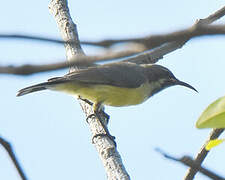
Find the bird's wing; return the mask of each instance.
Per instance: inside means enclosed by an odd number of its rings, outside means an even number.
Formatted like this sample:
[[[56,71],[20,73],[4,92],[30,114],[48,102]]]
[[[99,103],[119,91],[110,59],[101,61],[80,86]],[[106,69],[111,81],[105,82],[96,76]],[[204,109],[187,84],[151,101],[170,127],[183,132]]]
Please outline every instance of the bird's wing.
[[[68,82],[72,82],[74,81],[87,84],[87,85],[94,84],[108,85],[121,87],[130,88],[137,88],[147,80],[145,76],[144,77],[143,67],[134,64],[128,63],[114,63],[112,64],[108,64],[95,67],[93,67],[86,69],[79,70],[68,74],[64,76],[63,77],[50,79],[49,82],[53,82],[54,81],[57,83]]]

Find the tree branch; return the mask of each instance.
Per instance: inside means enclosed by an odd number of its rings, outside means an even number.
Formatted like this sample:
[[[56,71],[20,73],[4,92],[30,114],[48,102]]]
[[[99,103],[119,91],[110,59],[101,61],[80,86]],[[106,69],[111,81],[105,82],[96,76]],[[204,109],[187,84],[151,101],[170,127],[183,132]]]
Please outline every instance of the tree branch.
[[[209,141],[217,138],[221,135],[224,130],[225,129],[213,129],[208,139],[201,148],[199,152],[197,154],[196,159],[195,157],[194,161],[198,167],[199,166],[203,163],[203,162],[209,152],[209,151],[206,150],[205,147],[208,143]],[[190,168],[189,168],[184,178],[184,180],[193,180],[198,170],[198,169],[192,167]]]
[[[96,65],[95,63],[100,62],[104,62],[111,61],[115,59],[121,58],[125,56],[130,56],[139,52],[143,52],[144,48],[145,47],[136,45],[135,47],[133,46],[129,48],[131,49],[127,48],[125,51],[115,52],[111,52],[109,51],[104,54],[97,56],[90,56],[78,55],[69,61],[64,61],[56,63],[40,65],[24,64],[26,65],[16,66],[11,65],[9,66],[0,66],[0,74],[5,74],[24,75],[31,75],[31,74],[43,72],[50,71],[67,68],[73,66],[80,67],[80,68],[84,67],[88,67]]]
[[[198,28],[193,28],[193,26],[189,28],[177,31],[171,33],[155,35],[151,35],[140,38],[116,39],[97,41],[81,41],[81,44],[85,45],[98,46],[106,48],[112,47],[110,46],[120,43],[138,43],[144,45],[147,49],[151,49],[159,46],[165,43],[176,41],[189,38],[188,39],[202,36],[213,35],[224,35],[225,33],[225,25],[208,25],[200,26],[200,24],[199,23]],[[64,41],[57,39],[50,38],[38,36],[25,35],[21,34],[0,34],[0,38],[5,39],[17,39],[34,40],[59,44],[61,44],[65,43],[70,44],[74,43],[74,41]],[[204,24],[210,22],[212,22],[211,21],[207,19],[207,20],[200,20],[200,22]]]
[[[184,40],[180,40],[169,42],[170,43],[165,43],[162,45],[154,49],[147,54],[147,58],[151,60],[158,57],[159,59],[162,58],[163,58],[163,56],[180,48],[189,40],[190,40],[190,38],[182,39]],[[193,31],[196,29],[207,27],[207,25],[208,25],[213,22],[217,20],[223,16],[225,15],[225,5],[224,7],[217,11],[213,14],[204,19],[201,19],[197,21],[196,22],[189,30]],[[134,63],[138,63],[139,56],[136,56],[136,59],[131,59]],[[157,62],[156,58],[155,61],[156,62]],[[126,60],[129,61],[129,60],[130,59]]]
[[[63,62],[51,64],[41,65],[23,65],[18,67],[12,66],[0,66],[0,73],[9,74],[24,75],[28,75],[40,72],[50,71],[69,67],[73,66],[80,67],[85,67],[90,66],[97,62],[108,61],[115,59],[126,57],[124,61],[138,63],[136,64],[150,63],[154,63],[163,57],[163,55],[167,54],[173,51],[182,46],[188,39],[204,35],[212,35],[225,34],[225,26],[220,25],[214,26],[208,26],[202,25],[202,21],[207,22],[203,20],[199,21],[189,29],[168,34],[164,35],[154,36],[144,39],[140,39],[137,41],[132,41],[140,44],[127,46],[127,49],[118,52],[106,51],[106,53],[98,56],[83,56],[83,54],[79,53],[75,56],[70,58],[70,62]],[[154,44],[164,44],[154,49],[143,53],[140,52],[145,51],[154,45],[150,43],[155,42]],[[127,57],[138,53],[142,54],[129,58]],[[66,42],[65,40],[60,42]],[[69,44],[73,44],[71,41]],[[174,43],[166,43],[168,42],[172,42]]]
[[[189,29],[192,29],[192,27],[185,30],[179,31],[176,32],[163,35],[147,36],[142,38],[124,39],[113,40],[107,39],[109,40],[104,40],[96,42],[91,42],[87,41],[84,43],[88,44],[99,45],[105,47],[109,47],[117,43],[119,43],[124,42],[122,43],[129,42],[135,42],[140,43],[140,42],[145,44],[146,48],[151,49],[158,46],[162,45],[163,43],[167,43],[172,41],[176,41],[175,39],[171,40],[170,37],[171,39],[170,35],[173,34],[173,37],[176,33],[179,37],[182,33],[183,31],[184,35],[187,33],[188,33]],[[196,22],[200,25],[197,26],[199,26],[203,25],[204,26],[208,25],[214,22],[219,19],[225,15],[225,6],[223,7],[211,15],[204,19],[200,19],[200,20]],[[167,41],[167,37],[169,37],[168,39]],[[224,27],[223,28],[224,30]]]
[[[76,25],[73,22],[70,16],[68,6],[66,0],[51,0],[49,7],[50,11],[54,16],[64,41],[75,41],[75,43],[66,44],[66,52],[68,60],[73,60],[77,55],[81,56],[85,56],[80,46]],[[123,179],[128,180],[129,176],[124,167],[120,156],[114,144],[108,137],[104,136],[99,136],[93,140],[95,140],[95,146],[103,163],[105,169],[107,174],[108,179],[112,180],[115,179]],[[97,118],[92,116],[89,122],[90,128],[93,136],[105,133],[102,128],[100,123]],[[92,107],[87,103],[80,101],[81,106],[87,117],[94,113]],[[76,68],[74,68],[69,71],[76,71]]]
[[[157,148],[156,149],[157,153],[158,152],[166,158],[174,161],[179,162],[185,165],[194,169],[195,169],[208,177],[213,179],[216,180],[225,180],[225,178],[222,177],[218,175],[210,170],[206,169],[206,168],[199,165],[190,157],[188,156],[184,156],[180,158],[177,158],[168,154]]]
[[[198,28],[193,28],[193,26],[189,28],[161,35],[152,35],[140,38],[125,39],[111,40],[106,40],[95,42],[87,41],[83,41],[83,43],[90,45],[99,45],[103,47],[109,47],[115,44],[120,43],[138,43],[143,44],[146,48],[147,49],[152,49],[156,47],[160,46],[165,43],[182,40],[185,39],[190,39],[196,37],[204,36],[209,35],[220,35],[225,34],[225,26],[223,25],[208,25],[202,26],[198,25]]]
[[[20,176],[22,180],[27,180],[27,178],[24,171],[23,171],[22,167],[17,159],[17,158],[11,145],[11,144],[1,137],[0,138],[0,144],[2,145],[9,155],[13,163],[16,168],[16,169]]]
[[[97,42],[90,42],[86,41],[86,43],[93,43],[93,45],[100,45],[104,47],[109,47],[117,43],[122,43],[132,42],[141,43],[145,45],[147,49],[151,49],[159,46],[165,43],[176,41],[181,37],[179,36],[186,36],[186,38],[191,38],[191,33],[189,30],[194,28],[192,27],[185,30],[175,32],[164,35],[147,36],[142,38],[125,39],[111,40],[105,40]],[[196,23],[198,27],[208,25],[219,19],[225,15],[225,6],[211,15],[204,19],[201,19]],[[221,28],[224,33],[224,27],[221,27]],[[193,33],[193,37],[195,37],[195,33],[191,32]],[[175,39],[172,38],[174,37]]]

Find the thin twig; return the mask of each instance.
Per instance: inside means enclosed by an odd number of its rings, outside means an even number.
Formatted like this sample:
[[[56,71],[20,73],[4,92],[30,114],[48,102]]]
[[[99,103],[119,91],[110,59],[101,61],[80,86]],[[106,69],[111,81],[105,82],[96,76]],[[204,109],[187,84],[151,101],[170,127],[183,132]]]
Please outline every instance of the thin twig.
[[[144,45],[147,49],[151,49],[159,46],[165,43],[181,40],[186,38],[190,39],[191,38],[209,35],[221,35],[225,34],[225,26],[223,25],[206,25],[195,29],[193,29],[193,27],[161,35],[162,34],[156,35],[150,35],[143,37],[139,38],[117,39],[97,41],[81,41],[81,44],[86,45],[98,46],[106,48],[108,48],[115,44],[120,43],[138,43]],[[57,39],[49,38],[40,36],[36,36],[19,34],[0,34],[0,38],[5,39],[17,39],[34,40],[46,42],[48,42],[60,44],[66,43],[71,44],[75,42],[73,41],[64,41]],[[208,20],[204,20],[204,25],[206,23],[212,22]],[[201,19],[200,22],[203,22]]]
[[[159,46],[164,43],[169,43],[167,42],[176,41],[169,38],[171,38],[170,35],[173,34],[174,37],[176,36],[174,34],[177,34],[179,37],[182,33],[182,30],[180,34],[179,31],[176,32],[163,35],[147,36],[142,38],[124,39],[112,40],[108,39],[96,42],[92,42],[86,41],[86,44],[91,43],[94,45],[99,45],[105,47],[109,47],[117,43],[119,43],[124,42],[122,43],[129,42],[136,42],[140,43],[141,42],[145,42],[146,47],[149,49]],[[197,26],[200,26],[200,23],[205,26],[210,24],[214,22],[219,19],[225,15],[225,6],[220,9],[206,18],[202,19],[201,18],[198,22],[199,25]],[[186,34],[185,31],[188,33],[189,29],[193,28],[192,27],[185,30],[183,30],[183,33]],[[158,41],[160,38],[163,41]],[[167,39],[166,37],[168,37],[168,41]],[[157,39],[158,37],[159,39]]]
[[[178,41],[186,39],[189,39],[202,36],[211,35],[220,35],[225,33],[225,26],[223,25],[211,25],[199,26],[199,24],[198,23],[198,28],[193,28],[193,25],[189,28],[161,35],[151,35],[140,38],[123,39],[113,40],[105,40],[97,42],[85,41],[83,41],[83,43],[91,45],[100,45],[104,47],[109,47],[117,43],[138,43],[143,45],[148,49],[152,49],[156,47],[160,46],[165,43],[173,42],[174,41]]]
[[[219,175],[215,173],[210,170],[206,169],[206,168],[199,165],[190,157],[188,156],[184,156],[180,158],[175,157],[168,154],[161,150],[162,149],[156,148],[157,153],[158,152],[166,158],[174,161],[179,162],[185,165],[194,169],[195,169],[208,177],[213,179],[214,180],[225,180],[225,178],[224,178]]]
[[[209,152],[209,151],[206,150],[205,147],[208,143],[209,141],[217,138],[221,135],[224,130],[225,129],[213,129],[208,139],[201,148],[194,160],[197,165],[200,166],[206,157]],[[196,168],[189,168],[184,178],[184,180],[193,180],[194,178],[194,177],[198,171]]]
[[[22,167],[17,159],[16,155],[15,154],[11,144],[1,137],[0,138],[0,143],[5,149],[9,155],[9,157],[10,157],[18,172],[22,180],[27,180],[27,178],[24,171],[23,171]]]

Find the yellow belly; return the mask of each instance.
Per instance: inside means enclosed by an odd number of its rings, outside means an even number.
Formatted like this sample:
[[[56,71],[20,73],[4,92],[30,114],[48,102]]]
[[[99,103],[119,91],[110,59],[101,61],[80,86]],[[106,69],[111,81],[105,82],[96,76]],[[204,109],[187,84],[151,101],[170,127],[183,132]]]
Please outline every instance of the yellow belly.
[[[63,91],[70,94],[80,96],[85,99],[87,99],[93,102],[94,103],[101,103],[105,105],[114,106],[126,106],[139,104],[147,100],[151,92],[150,89],[150,84],[146,83],[137,88],[122,88],[114,86],[104,85],[91,85],[87,87],[81,85],[67,84],[61,85],[54,89],[54,90]]]

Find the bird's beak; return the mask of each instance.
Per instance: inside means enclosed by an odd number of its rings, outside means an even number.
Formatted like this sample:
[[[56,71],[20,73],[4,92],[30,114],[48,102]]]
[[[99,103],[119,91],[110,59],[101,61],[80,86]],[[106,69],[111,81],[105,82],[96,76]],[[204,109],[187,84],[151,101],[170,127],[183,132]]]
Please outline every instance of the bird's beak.
[[[184,86],[193,90],[197,92],[198,92],[195,88],[187,83],[184,82],[177,79],[175,80],[174,80],[176,85],[179,85]]]

